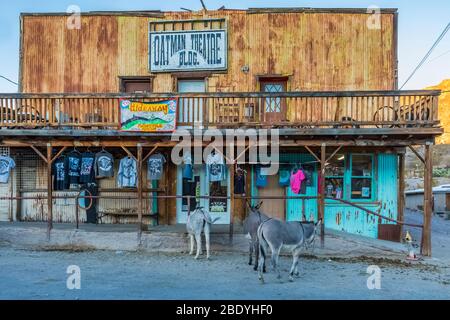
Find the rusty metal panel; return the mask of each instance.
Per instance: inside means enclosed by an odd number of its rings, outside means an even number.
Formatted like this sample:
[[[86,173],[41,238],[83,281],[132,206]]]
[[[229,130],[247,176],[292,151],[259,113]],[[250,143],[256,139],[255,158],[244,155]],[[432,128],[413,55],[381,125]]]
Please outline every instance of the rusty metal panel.
[[[148,76],[148,27],[150,21],[192,19],[226,18],[228,27],[229,55],[228,71],[224,73],[212,73],[208,89],[212,91],[258,91],[257,75],[279,74],[289,76],[288,90],[385,90],[394,89],[394,13],[381,13],[381,24],[379,29],[368,29],[367,24],[367,14],[326,12],[256,13],[249,14],[241,10],[224,10],[205,13],[187,12],[166,12],[163,18],[123,15],[81,15],[81,30],[67,30],[65,16],[23,16],[23,57],[21,61],[23,92],[115,92],[119,90],[118,76]],[[154,79],[155,91],[172,91],[174,87],[171,74],[157,74]],[[177,30],[188,25],[178,23],[173,26]],[[241,71],[246,64],[250,68],[248,73]]]
[[[378,239],[392,241],[396,242],[400,242],[401,240],[402,229],[401,225],[389,224],[379,224],[378,227]]]

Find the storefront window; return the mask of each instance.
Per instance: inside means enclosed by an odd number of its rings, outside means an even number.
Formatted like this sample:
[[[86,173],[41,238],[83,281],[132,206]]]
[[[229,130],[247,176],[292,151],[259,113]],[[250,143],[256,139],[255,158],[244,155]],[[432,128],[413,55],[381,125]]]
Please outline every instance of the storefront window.
[[[372,199],[373,195],[372,185],[373,173],[373,155],[352,155],[351,158],[351,199]]]
[[[227,198],[222,198],[228,196],[228,187],[226,181],[222,182],[210,182],[210,196],[211,196],[209,204],[209,211],[212,212],[219,213],[223,213],[227,212],[227,208],[228,200]],[[219,198],[213,198],[215,197],[221,197]]]
[[[345,154],[336,154],[328,163],[325,170],[325,196],[328,197],[339,199],[343,198],[344,184],[345,162]]]

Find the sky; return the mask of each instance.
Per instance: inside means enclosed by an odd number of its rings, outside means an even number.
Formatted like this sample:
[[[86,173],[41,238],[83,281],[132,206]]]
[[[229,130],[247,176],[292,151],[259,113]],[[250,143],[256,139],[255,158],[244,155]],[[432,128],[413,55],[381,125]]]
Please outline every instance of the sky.
[[[399,85],[401,86],[450,21],[450,0],[444,0],[338,0],[317,0],[313,1],[289,0],[276,1],[272,0],[204,0],[208,9],[217,9],[223,5],[227,8],[243,9],[251,7],[298,7],[337,8],[341,7],[366,8],[373,5],[383,8],[399,8],[399,37],[398,41],[399,73]],[[197,10],[201,9],[200,0],[172,0],[168,1],[144,0],[130,0],[126,1],[112,0],[12,0],[0,2],[0,76],[5,76],[17,82],[19,66],[19,16],[21,12],[65,12],[70,5],[78,5],[82,11],[121,10],[159,10],[163,11],[178,10],[182,7]],[[435,49],[428,60],[403,89],[420,89],[437,84],[443,80],[450,78],[450,31]],[[0,93],[17,92],[17,87],[0,77]]]

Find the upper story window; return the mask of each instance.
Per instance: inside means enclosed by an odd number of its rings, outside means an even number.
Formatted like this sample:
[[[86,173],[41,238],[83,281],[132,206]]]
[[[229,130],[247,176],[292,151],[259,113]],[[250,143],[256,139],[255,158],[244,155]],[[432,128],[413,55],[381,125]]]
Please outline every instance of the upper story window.
[[[266,121],[271,122],[278,122],[286,120],[286,99],[278,97],[271,97],[265,99],[264,104],[264,116]],[[260,87],[260,91],[264,92],[273,93],[283,92],[287,91],[287,77],[259,77]]]
[[[151,93],[152,91],[152,78],[148,77],[121,77],[120,80],[120,90],[121,92],[130,93]]]

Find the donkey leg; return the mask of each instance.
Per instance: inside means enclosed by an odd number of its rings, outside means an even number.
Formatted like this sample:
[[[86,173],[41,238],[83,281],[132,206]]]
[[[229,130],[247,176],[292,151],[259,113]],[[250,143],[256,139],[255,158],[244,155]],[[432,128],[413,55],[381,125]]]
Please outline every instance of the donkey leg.
[[[292,281],[294,281],[293,275],[295,274],[296,276],[298,273],[298,262],[300,253],[300,249],[296,248],[298,249],[294,249],[292,253],[293,253],[293,261],[289,276],[289,280]]]
[[[197,250],[196,254],[195,259],[199,259],[198,258],[201,252],[201,233],[196,233],[195,236],[195,238],[197,246]]]
[[[256,272],[258,265],[259,267],[259,258],[260,254],[259,249],[259,241],[257,240],[253,242],[254,249],[255,253],[255,264],[254,269]],[[263,266],[263,273],[264,271],[264,264]]]
[[[258,275],[259,279],[263,284],[264,282],[263,272],[263,268],[265,261],[265,259],[267,251],[267,247],[266,245],[261,243],[258,247],[259,256],[259,260],[257,260],[258,266]]]
[[[281,250],[282,247],[280,246],[275,253],[277,253],[274,256],[274,270],[277,274],[277,279],[281,279],[281,272],[279,266],[278,268],[279,257]]]
[[[194,235],[190,234],[189,233],[190,243],[190,250],[189,254],[192,255],[194,251]]]
[[[250,240],[249,243],[249,260],[248,264],[251,265],[252,265],[253,261],[252,262],[253,254],[254,244],[252,240]],[[254,269],[256,270],[257,266],[257,262],[256,260],[255,267]]]

